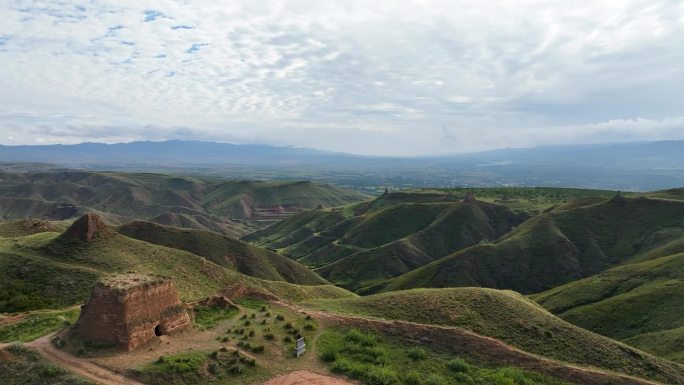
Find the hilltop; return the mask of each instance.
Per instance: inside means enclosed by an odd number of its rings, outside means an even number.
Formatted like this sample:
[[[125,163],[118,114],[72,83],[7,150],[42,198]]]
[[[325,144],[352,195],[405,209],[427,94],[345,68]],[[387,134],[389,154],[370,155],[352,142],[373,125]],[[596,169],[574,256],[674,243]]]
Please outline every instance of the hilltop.
[[[5,220],[25,219],[29,217],[52,220],[65,220],[72,219],[89,212],[97,213],[110,223],[117,224],[126,223],[136,219],[174,226],[208,230],[235,237],[266,226],[303,210],[344,205],[363,200],[365,195],[328,185],[308,182],[286,182],[238,181],[213,178],[200,178],[147,173],[128,173],[73,171],[52,171],[48,172],[19,173],[11,172],[0,173],[0,217]]]
[[[524,293],[535,293],[596,274],[641,255],[646,255],[668,244],[677,249],[677,240],[684,235],[684,201],[670,200],[642,196],[628,197],[618,195],[613,198],[596,203],[588,202],[584,205],[573,205],[557,207],[527,221],[503,237],[490,243],[476,245],[459,251],[373,288],[384,291],[423,287],[478,286],[514,290]]]
[[[234,269],[219,265],[206,258],[184,250],[149,243],[125,236],[106,225],[97,216],[83,216],[63,233],[48,231],[12,238],[0,238],[0,312],[65,307],[83,302],[92,286],[99,278],[112,273],[139,273],[169,277],[175,280],[181,297],[185,301],[192,301],[218,292],[250,294],[266,298],[277,298],[296,300],[321,296],[326,297],[349,296],[353,294],[331,285],[312,285],[311,274],[304,279],[308,285],[300,285],[283,281],[291,272],[289,265],[282,272],[279,265],[270,265],[268,258],[254,263],[263,263],[262,270],[272,270],[281,278],[277,281],[265,280],[245,275]]]

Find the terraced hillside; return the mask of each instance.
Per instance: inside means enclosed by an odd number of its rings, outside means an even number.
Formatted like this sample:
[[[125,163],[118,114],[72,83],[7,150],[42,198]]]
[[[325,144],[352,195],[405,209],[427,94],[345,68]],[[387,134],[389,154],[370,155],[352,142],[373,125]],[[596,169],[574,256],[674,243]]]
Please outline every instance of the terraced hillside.
[[[654,258],[665,247],[669,253],[679,249],[684,231],[684,202],[657,198],[617,196],[597,203],[577,206],[573,204],[556,208],[527,221],[505,236],[493,242],[471,246],[371,289],[385,291],[424,287],[476,286],[515,290],[524,293],[539,292],[599,273],[633,258]]]
[[[80,303],[85,300],[91,288],[98,278],[111,273],[132,272],[166,276],[175,279],[182,300],[189,301],[222,291],[228,294],[251,294],[263,297],[296,300],[315,297],[352,296],[345,290],[329,285],[300,285],[282,281],[265,280],[248,276],[187,251],[153,244],[128,237],[103,224],[92,215],[89,220],[80,219],[63,233],[48,231],[27,235],[0,239],[0,312],[16,311],[45,308],[60,308]],[[289,273],[278,271],[279,265],[264,266],[261,270],[275,269],[283,277]],[[268,258],[254,263],[270,263]],[[305,278],[306,283],[311,284],[310,278]]]
[[[448,289],[420,289],[344,299],[304,301],[305,307],[324,311],[390,320],[402,320],[420,324],[436,325],[460,328],[503,341],[522,350],[565,362],[648,378],[670,384],[678,384],[684,382],[684,367],[661,358],[656,357],[572,325],[556,317],[535,303],[515,292],[478,288],[452,288]],[[478,354],[474,350],[469,354]]]
[[[356,290],[405,273],[457,250],[485,241],[497,239],[523,221],[525,215],[515,213],[506,206],[443,193],[422,193],[387,193],[374,200],[342,208],[301,213],[261,231],[249,235],[245,239],[273,248],[311,267],[328,280],[349,289]]]
[[[119,224],[139,219],[173,226],[209,230],[232,236],[238,236],[255,229],[264,227],[276,221],[303,210],[344,205],[367,199],[365,195],[327,185],[308,182],[275,182],[241,181],[173,176],[158,174],[69,171],[57,172],[11,173],[0,173],[0,218],[6,220],[24,219],[28,217],[55,220],[73,219],[87,212],[96,212],[112,223]]]

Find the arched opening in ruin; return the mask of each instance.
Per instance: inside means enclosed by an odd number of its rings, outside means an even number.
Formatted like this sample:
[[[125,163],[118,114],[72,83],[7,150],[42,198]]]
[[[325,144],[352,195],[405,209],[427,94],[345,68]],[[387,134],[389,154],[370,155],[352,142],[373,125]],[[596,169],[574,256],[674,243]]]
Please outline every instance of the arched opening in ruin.
[[[163,335],[163,332],[160,325],[156,325],[154,329],[154,332],[156,336],[160,336]]]

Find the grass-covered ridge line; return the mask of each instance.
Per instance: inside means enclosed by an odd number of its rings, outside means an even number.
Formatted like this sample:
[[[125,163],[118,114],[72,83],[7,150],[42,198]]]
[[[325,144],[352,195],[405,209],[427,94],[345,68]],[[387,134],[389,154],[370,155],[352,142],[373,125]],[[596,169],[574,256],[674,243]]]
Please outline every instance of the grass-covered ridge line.
[[[684,201],[678,201],[640,197],[632,198],[616,197],[586,206],[555,209],[527,221],[503,237],[491,243],[477,245],[462,250],[372,288],[372,291],[385,291],[424,287],[479,286],[514,290],[525,293],[536,293],[599,273],[609,268],[641,256],[658,257],[649,253],[674,242],[673,249],[681,244],[676,242],[684,236]]]
[[[455,251],[482,242],[496,239],[524,220],[528,214],[515,213],[505,205],[478,201],[465,202],[463,197],[446,193],[424,192],[385,193],[374,200],[336,209],[307,212],[295,215],[264,230],[253,233],[245,238],[257,244],[273,248],[313,268],[331,282],[352,290],[359,290],[405,273]]]
[[[279,281],[269,281],[247,276],[214,263],[204,258],[186,251],[157,245],[127,237],[114,231],[105,231],[89,242],[61,236],[56,233],[41,233],[14,239],[0,239],[0,294],[0,312],[10,312],[44,308],[63,308],[83,302],[98,279],[109,274],[135,272],[150,275],[169,277],[174,280],[182,300],[189,302],[223,291],[249,293],[264,297],[286,299],[292,301],[322,297],[351,296],[349,292],[331,285],[305,286]],[[8,292],[11,297],[5,299],[4,294]],[[22,279],[29,276],[30,280]]]
[[[611,269],[592,277],[570,283],[533,296],[531,297],[550,311],[569,322],[612,338],[619,339],[649,352],[684,363],[684,303],[681,299],[681,295],[684,291],[684,252],[641,262],[633,263]]]
[[[96,212],[115,224],[122,224],[136,219],[174,226],[209,230],[232,236],[239,236],[272,223],[294,213],[315,208],[340,206],[367,199],[367,195],[325,184],[297,181],[242,181],[205,177],[192,177],[147,173],[72,171],[54,171],[26,173],[0,173],[0,219],[13,220],[29,218],[45,218],[53,220],[74,219],[88,212]]]
[[[492,337],[531,353],[579,365],[595,367],[651,379],[676,378],[684,379],[684,367],[647,354],[622,344],[572,325],[554,316],[530,300],[515,292],[476,288],[455,288],[451,289],[419,289],[381,294],[350,299],[307,301],[304,306],[340,313],[463,328],[485,336]]]
[[[321,335],[317,342],[320,359],[328,364],[333,372],[345,375],[369,385],[401,384],[416,385],[458,385],[462,384],[483,385],[505,385],[509,384],[524,385],[561,385],[567,383],[545,376],[512,368],[483,368],[473,365],[458,357],[435,352],[430,349],[419,347],[408,348],[405,343],[393,343],[378,335],[361,331],[357,329],[348,330],[328,330]]]
[[[118,231],[122,234],[140,240],[159,245],[187,251],[199,256],[204,257],[217,264],[235,270],[246,275],[267,280],[282,281],[298,284],[315,285],[328,284],[328,282],[298,262],[273,252],[230,237],[207,231],[188,229],[182,229],[160,225],[149,222],[136,221],[119,227]]]

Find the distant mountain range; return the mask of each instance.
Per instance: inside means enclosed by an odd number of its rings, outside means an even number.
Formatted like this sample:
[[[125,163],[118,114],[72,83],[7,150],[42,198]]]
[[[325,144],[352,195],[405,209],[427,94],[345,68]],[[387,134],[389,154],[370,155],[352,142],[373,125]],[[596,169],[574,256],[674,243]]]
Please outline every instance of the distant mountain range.
[[[58,166],[91,169],[141,170],[204,174],[226,177],[266,179],[306,179],[327,182],[368,192],[380,191],[386,186],[395,188],[472,186],[535,186],[576,187],[632,191],[644,191],[684,186],[684,141],[643,142],[614,144],[549,146],[519,149],[504,149],[468,154],[432,157],[376,157],[327,152],[302,148],[261,145],[240,145],[195,141],[166,141],[162,142],[135,142],[118,144],[85,143],[73,145],[0,146],[0,162],[31,162],[33,168],[42,167],[34,163],[50,163]]]

